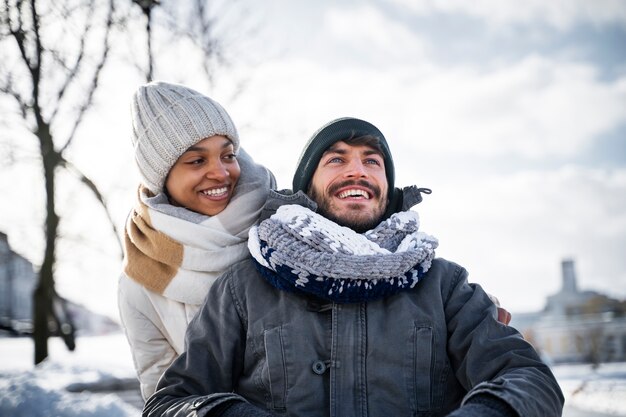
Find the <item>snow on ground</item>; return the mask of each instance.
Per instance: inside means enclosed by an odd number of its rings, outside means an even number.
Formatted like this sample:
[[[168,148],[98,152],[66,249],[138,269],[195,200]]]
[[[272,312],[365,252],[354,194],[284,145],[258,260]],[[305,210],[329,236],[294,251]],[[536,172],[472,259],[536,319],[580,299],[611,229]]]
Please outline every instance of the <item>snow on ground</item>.
[[[25,338],[0,338],[0,416],[25,417],[140,417],[140,410],[130,405],[115,393],[72,392],[83,386],[112,386],[111,381],[129,380],[135,377],[130,352],[122,333],[104,336],[78,337],[76,352],[69,352],[58,337],[49,341],[50,359],[36,367],[31,364],[34,356],[32,340]],[[566,409],[563,416],[584,415],[602,415],[626,417],[626,363],[601,364],[596,370],[589,365],[560,365],[552,368],[566,396]]]
[[[553,368],[553,372],[557,378],[565,396],[566,405],[582,409],[614,416],[626,416],[626,363],[600,364],[595,370],[590,364],[566,365],[560,365]]]
[[[34,349],[31,338],[0,338],[0,416],[25,417],[137,417],[141,414],[139,410],[125,402],[116,394],[89,393],[85,391],[76,393],[68,392],[73,387],[95,385],[111,385],[110,381],[125,380],[135,377],[131,356],[123,334],[119,333],[105,336],[76,338],[76,351],[70,353],[59,338],[49,339],[49,358],[37,367],[33,367]]]

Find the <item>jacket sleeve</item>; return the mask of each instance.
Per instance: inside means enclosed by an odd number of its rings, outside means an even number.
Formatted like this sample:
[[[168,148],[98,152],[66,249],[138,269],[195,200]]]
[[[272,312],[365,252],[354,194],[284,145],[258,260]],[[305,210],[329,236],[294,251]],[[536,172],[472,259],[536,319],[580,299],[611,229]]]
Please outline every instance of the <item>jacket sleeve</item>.
[[[144,400],[154,393],[159,378],[176,357],[177,353],[156,323],[158,322],[148,309],[152,305],[136,283],[126,276],[121,276],[118,287],[118,305],[120,317],[130,347],[135,369],[140,383],[141,394]]]
[[[196,416],[201,417],[214,415],[217,410],[223,410],[226,402],[246,401],[242,397],[234,393],[235,385],[243,365],[246,334],[246,325],[243,319],[242,309],[239,300],[235,299],[227,280],[228,276],[223,276],[211,287],[203,306],[189,324],[185,338],[185,352],[174,361],[158,383],[157,390],[147,402],[143,411],[143,417],[171,417]]]
[[[451,284],[444,295],[444,306],[447,324],[449,357],[457,378],[468,391],[463,401],[463,405],[470,405],[474,396],[493,396],[507,403],[519,416],[530,417],[548,417],[561,415],[564,399],[558,383],[547,365],[541,361],[533,347],[513,328],[498,322],[494,315],[495,306],[479,285],[467,283],[467,272],[456,264]]]

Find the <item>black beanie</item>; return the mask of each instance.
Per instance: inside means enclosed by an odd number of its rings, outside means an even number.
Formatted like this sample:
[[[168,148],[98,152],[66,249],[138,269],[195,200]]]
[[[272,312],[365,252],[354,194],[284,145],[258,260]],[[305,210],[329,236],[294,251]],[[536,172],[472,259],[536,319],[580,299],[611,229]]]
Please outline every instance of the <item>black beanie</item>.
[[[388,186],[388,197],[390,201],[393,200],[395,171],[392,156],[385,138],[378,128],[366,121],[354,118],[345,117],[334,120],[328,123],[314,133],[307,143],[299,159],[292,185],[294,193],[301,190],[306,193],[314,173],[323,154],[330,146],[339,141],[354,137],[369,135],[378,138],[383,155]]]

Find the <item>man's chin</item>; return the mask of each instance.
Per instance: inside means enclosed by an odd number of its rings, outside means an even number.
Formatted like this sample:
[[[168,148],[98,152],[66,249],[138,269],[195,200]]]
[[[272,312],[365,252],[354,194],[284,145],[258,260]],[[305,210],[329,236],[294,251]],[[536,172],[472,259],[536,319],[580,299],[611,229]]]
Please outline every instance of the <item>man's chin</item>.
[[[363,233],[376,227],[382,219],[385,209],[385,204],[376,204],[372,201],[355,202],[337,201],[333,201],[329,199],[320,198],[312,188],[308,191],[310,196],[318,205],[318,213],[341,226],[347,227],[359,233]]]
[[[376,227],[380,222],[382,215],[374,217],[368,217],[357,215],[362,213],[353,214],[349,213],[340,213],[336,215],[331,213],[320,213],[325,217],[341,226],[347,227],[359,233],[363,233]]]

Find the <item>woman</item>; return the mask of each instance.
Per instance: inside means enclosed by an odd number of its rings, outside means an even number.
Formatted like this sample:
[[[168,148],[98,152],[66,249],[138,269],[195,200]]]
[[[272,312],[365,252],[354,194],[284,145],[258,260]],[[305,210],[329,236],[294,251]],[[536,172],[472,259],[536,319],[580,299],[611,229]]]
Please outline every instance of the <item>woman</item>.
[[[169,365],[184,350],[184,335],[189,322],[198,310],[212,283],[229,266],[248,256],[247,241],[248,231],[257,221],[269,190],[275,187],[275,179],[270,171],[256,163],[241,149],[237,130],[229,115],[219,103],[187,87],[161,82],[153,82],[140,87],[133,96],[131,108],[135,157],[141,178],[136,206],[132,210],[125,227],[124,271],[119,280],[118,299],[120,316],[130,345],[144,400],[154,392],[158,379]]]

